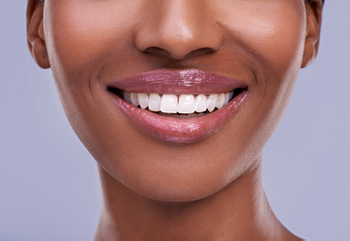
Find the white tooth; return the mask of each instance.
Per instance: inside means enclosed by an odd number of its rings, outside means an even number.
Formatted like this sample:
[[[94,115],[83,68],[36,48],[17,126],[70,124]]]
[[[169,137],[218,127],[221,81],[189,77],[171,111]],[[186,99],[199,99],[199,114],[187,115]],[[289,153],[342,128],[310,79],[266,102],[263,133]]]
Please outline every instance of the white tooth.
[[[191,94],[182,94],[181,96],[180,94],[178,108],[178,113],[187,114],[189,114],[194,113],[195,109],[195,103],[194,96]]]
[[[124,90],[123,95],[124,100],[128,102],[129,103],[131,103],[131,99],[130,92],[125,92]]]
[[[140,106],[142,109],[146,109],[148,106],[149,99],[148,94],[144,93],[139,93],[138,96],[138,101],[140,105]]]
[[[199,113],[204,112],[206,111],[207,107],[207,98],[204,94],[200,94],[196,97],[195,102],[195,111]]]
[[[223,93],[221,94],[219,94],[217,100],[216,107],[219,109],[223,107],[225,99],[225,94]]]
[[[139,106],[138,95],[137,93],[131,93],[130,97],[131,101],[131,103],[135,106]]]
[[[161,103],[160,108],[161,112],[166,113],[177,113],[178,102],[178,98],[176,95],[172,94],[163,94],[162,98],[161,99]]]
[[[151,93],[153,94],[150,94],[149,98],[149,102],[148,106],[149,110],[156,112],[160,111],[160,106],[161,98],[159,94]]]
[[[218,95],[216,94],[212,94],[208,97],[207,101],[208,111],[211,112],[215,109],[217,101]]]
[[[229,100],[231,100],[234,94],[234,92],[232,91],[230,92],[229,93]]]
[[[224,105],[226,105],[229,101],[229,92],[228,92],[226,93],[225,94],[225,98]]]

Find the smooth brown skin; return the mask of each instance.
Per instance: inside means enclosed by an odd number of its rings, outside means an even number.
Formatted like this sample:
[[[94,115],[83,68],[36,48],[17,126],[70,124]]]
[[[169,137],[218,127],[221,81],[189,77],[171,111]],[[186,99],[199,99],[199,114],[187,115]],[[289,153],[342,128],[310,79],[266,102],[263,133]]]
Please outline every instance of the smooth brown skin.
[[[103,208],[95,240],[300,240],[282,226],[273,213],[266,199],[261,180],[262,149],[280,121],[290,98],[300,67],[304,67],[313,61],[317,53],[320,31],[322,8],[322,0],[316,0],[311,4],[305,4],[303,0],[117,0],[46,0],[44,4],[30,0],[27,14],[28,44],[33,57],[41,68],[51,67],[66,114],[77,135],[98,162],[103,192]],[[107,94],[106,85],[116,80],[159,68],[176,69],[196,68],[243,80],[250,85],[250,96],[222,129],[205,140],[187,145],[160,142],[134,126],[112,102]]]

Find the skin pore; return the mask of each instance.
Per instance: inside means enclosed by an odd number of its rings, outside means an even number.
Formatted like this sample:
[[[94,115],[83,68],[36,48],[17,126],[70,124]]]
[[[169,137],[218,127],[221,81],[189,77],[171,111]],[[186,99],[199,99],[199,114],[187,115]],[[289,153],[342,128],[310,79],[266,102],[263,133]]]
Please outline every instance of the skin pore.
[[[95,240],[291,240],[300,240],[281,225],[271,210],[263,190],[261,174],[262,149],[278,125],[290,99],[299,70],[312,62],[317,54],[322,12],[322,0],[306,3],[302,0],[132,0],[48,0],[44,2],[29,0],[27,16],[28,44],[33,57],[41,68],[51,67],[65,112],[75,132],[98,163],[103,193],[103,207]],[[108,89],[112,83],[121,82],[130,77],[157,70],[179,72],[193,69],[241,80],[246,86],[246,97],[236,111],[226,119],[223,125],[206,138],[186,143],[160,140],[139,128],[112,99],[116,97]]]

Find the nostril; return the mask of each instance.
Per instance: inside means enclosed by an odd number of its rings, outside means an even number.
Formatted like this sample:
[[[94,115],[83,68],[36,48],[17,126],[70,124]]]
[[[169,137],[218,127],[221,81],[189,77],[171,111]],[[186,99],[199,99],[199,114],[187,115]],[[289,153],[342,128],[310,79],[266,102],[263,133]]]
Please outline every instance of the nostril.
[[[186,57],[195,57],[197,56],[213,53],[217,51],[213,49],[208,47],[204,47],[204,48],[197,49],[192,51],[189,53],[188,53]]]
[[[152,47],[154,46],[146,48],[143,52],[146,53],[151,54],[168,57],[170,58],[177,59],[190,58],[202,55],[213,53],[215,52],[215,50],[211,48],[207,47],[193,50],[183,55],[176,55],[172,54],[166,50],[159,47]]]
[[[167,51],[159,47],[151,46],[153,47],[150,47],[146,48],[143,52],[151,54],[158,55],[162,56],[171,57],[171,54]]]

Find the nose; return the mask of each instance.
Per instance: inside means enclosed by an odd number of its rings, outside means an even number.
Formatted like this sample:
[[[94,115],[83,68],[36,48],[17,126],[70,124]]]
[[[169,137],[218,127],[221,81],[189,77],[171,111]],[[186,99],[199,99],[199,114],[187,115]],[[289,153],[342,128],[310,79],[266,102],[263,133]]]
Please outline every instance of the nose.
[[[153,1],[158,4],[154,6],[149,5],[145,11],[147,17],[142,22],[136,31],[135,40],[135,47],[142,52],[169,57],[173,59],[181,60],[189,56],[204,54],[217,51],[221,46],[223,39],[223,33],[206,5],[206,1],[200,0],[162,0],[158,1]],[[146,1],[149,3],[152,1]]]

